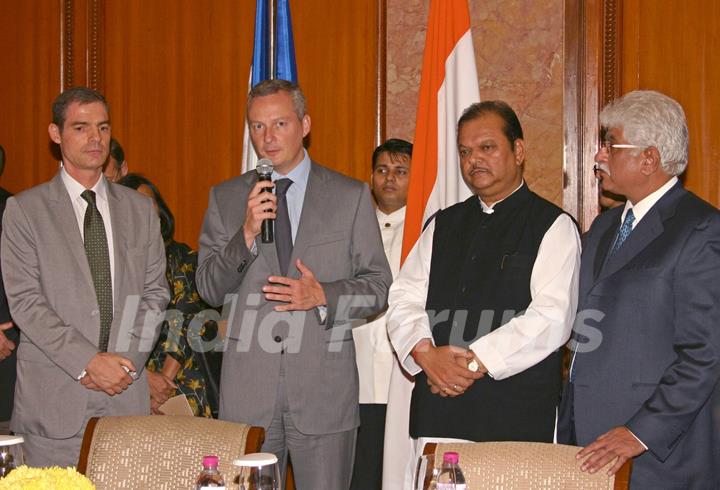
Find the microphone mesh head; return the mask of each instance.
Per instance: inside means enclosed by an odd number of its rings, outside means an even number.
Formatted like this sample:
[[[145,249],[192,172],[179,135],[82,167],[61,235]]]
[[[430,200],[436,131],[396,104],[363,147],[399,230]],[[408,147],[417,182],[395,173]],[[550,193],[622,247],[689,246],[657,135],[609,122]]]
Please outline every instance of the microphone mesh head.
[[[256,167],[256,171],[259,175],[268,176],[272,174],[273,170],[273,164],[271,160],[266,158],[262,158],[264,159],[259,160]]]

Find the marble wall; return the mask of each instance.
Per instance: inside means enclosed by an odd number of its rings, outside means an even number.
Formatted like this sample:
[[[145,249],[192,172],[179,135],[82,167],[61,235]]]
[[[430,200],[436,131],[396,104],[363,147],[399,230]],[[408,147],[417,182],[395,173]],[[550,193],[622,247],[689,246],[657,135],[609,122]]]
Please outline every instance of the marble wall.
[[[559,205],[562,201],[563,165],[563,90],[563,0],[468,0],[471,11],[471,18],[481,100],[503,99],[516,110],[524,130],[527,155],[525,173],[526,179],[533,190]],[[413,140],[415,118],[429,4],[429,0],[387,0],[387,91],[386,136]]]

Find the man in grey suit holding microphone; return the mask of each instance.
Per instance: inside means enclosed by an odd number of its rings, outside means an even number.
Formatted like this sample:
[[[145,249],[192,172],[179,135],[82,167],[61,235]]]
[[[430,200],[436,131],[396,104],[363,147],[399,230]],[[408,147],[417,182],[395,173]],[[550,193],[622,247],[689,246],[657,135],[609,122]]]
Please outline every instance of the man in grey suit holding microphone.
[[[50,139],[61,147],[62,167],[52,180],[8,199],[2,226],[2,271],[11,314],[21,333],[17,354],[17,380],[11,430],[25,438],[26,462],[32,466],[74,466],[77,461],[84,431],[90,416],[150,414],[150,400],[143,367],[154,343],[162,312],[170,299],[165,278],[165,256],[158,218],[150,199],[132,190],[107,183],[101,171],[107,158],[111,133],[108,106],[103,96],[91,89],[80,87],[64,91],[53,103],[53,121],[49,127]]]
[[[367,317],[384,308],[391,276],[367,186],[312,162],[303,147],[303,138],[310,132],[310,118],[305,112],[305,99],[299,87],[287,81],[272,80],[259,83],[249,93],[247,114],[251,137],[257,154],[273,163],[272,181],[259,181],[257,172],[248,172],[212,188],[201,236],[197,279],[200,295],[211,305],[231,304],[221,382],[220,418],[262,426],[267,430],[263,450],[278,454],[284,473],[289,452],[298,489],[341,489],[349,487],[358,422],[358,382],[350,319]],[[261,232],[263,220],[274,220],[274,243],[263,242]],[[276,193],[262,192],[274,188]]]

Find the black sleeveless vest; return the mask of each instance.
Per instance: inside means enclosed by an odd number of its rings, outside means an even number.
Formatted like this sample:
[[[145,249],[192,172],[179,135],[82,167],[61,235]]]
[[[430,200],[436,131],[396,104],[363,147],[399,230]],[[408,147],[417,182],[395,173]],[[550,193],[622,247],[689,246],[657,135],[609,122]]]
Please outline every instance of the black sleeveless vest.
[[[478,338],[497,328],[525,310],[531,302],[530,281],[533,267],[542,238],[561,213],[561,209],[532,192],[524,185],[505,200],[495,204],[493,214],[484,214],[476,195],[441,212],[436,217],[428,292],[426,304],[436,345],[460,345],[466,347]],[[555,352],[539,363],[523,372],[499,381],[487,376],[477,381],[463,394],[452,399],[431,394],[424,371],[417,375],[411,403],[410,432],[413,437],[447,437],[483,441],[521,440],[552,442],[556,409],[559,400],[561,385],[561,354]]]

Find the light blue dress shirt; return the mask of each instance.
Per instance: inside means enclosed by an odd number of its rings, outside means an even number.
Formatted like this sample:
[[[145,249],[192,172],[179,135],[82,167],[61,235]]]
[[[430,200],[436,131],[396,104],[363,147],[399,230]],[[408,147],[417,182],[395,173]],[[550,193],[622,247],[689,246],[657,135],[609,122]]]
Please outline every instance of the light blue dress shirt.
[[[295,243],[305,195],[311,164],[310,159],[306,150],[304,150],[304,157],[298,165],[285,176],[273,170],[271,178],[274,183],[277,179],[287,178],[291,179],[293,183],[287,190],[286,197],[291,228],[293,245]]]

